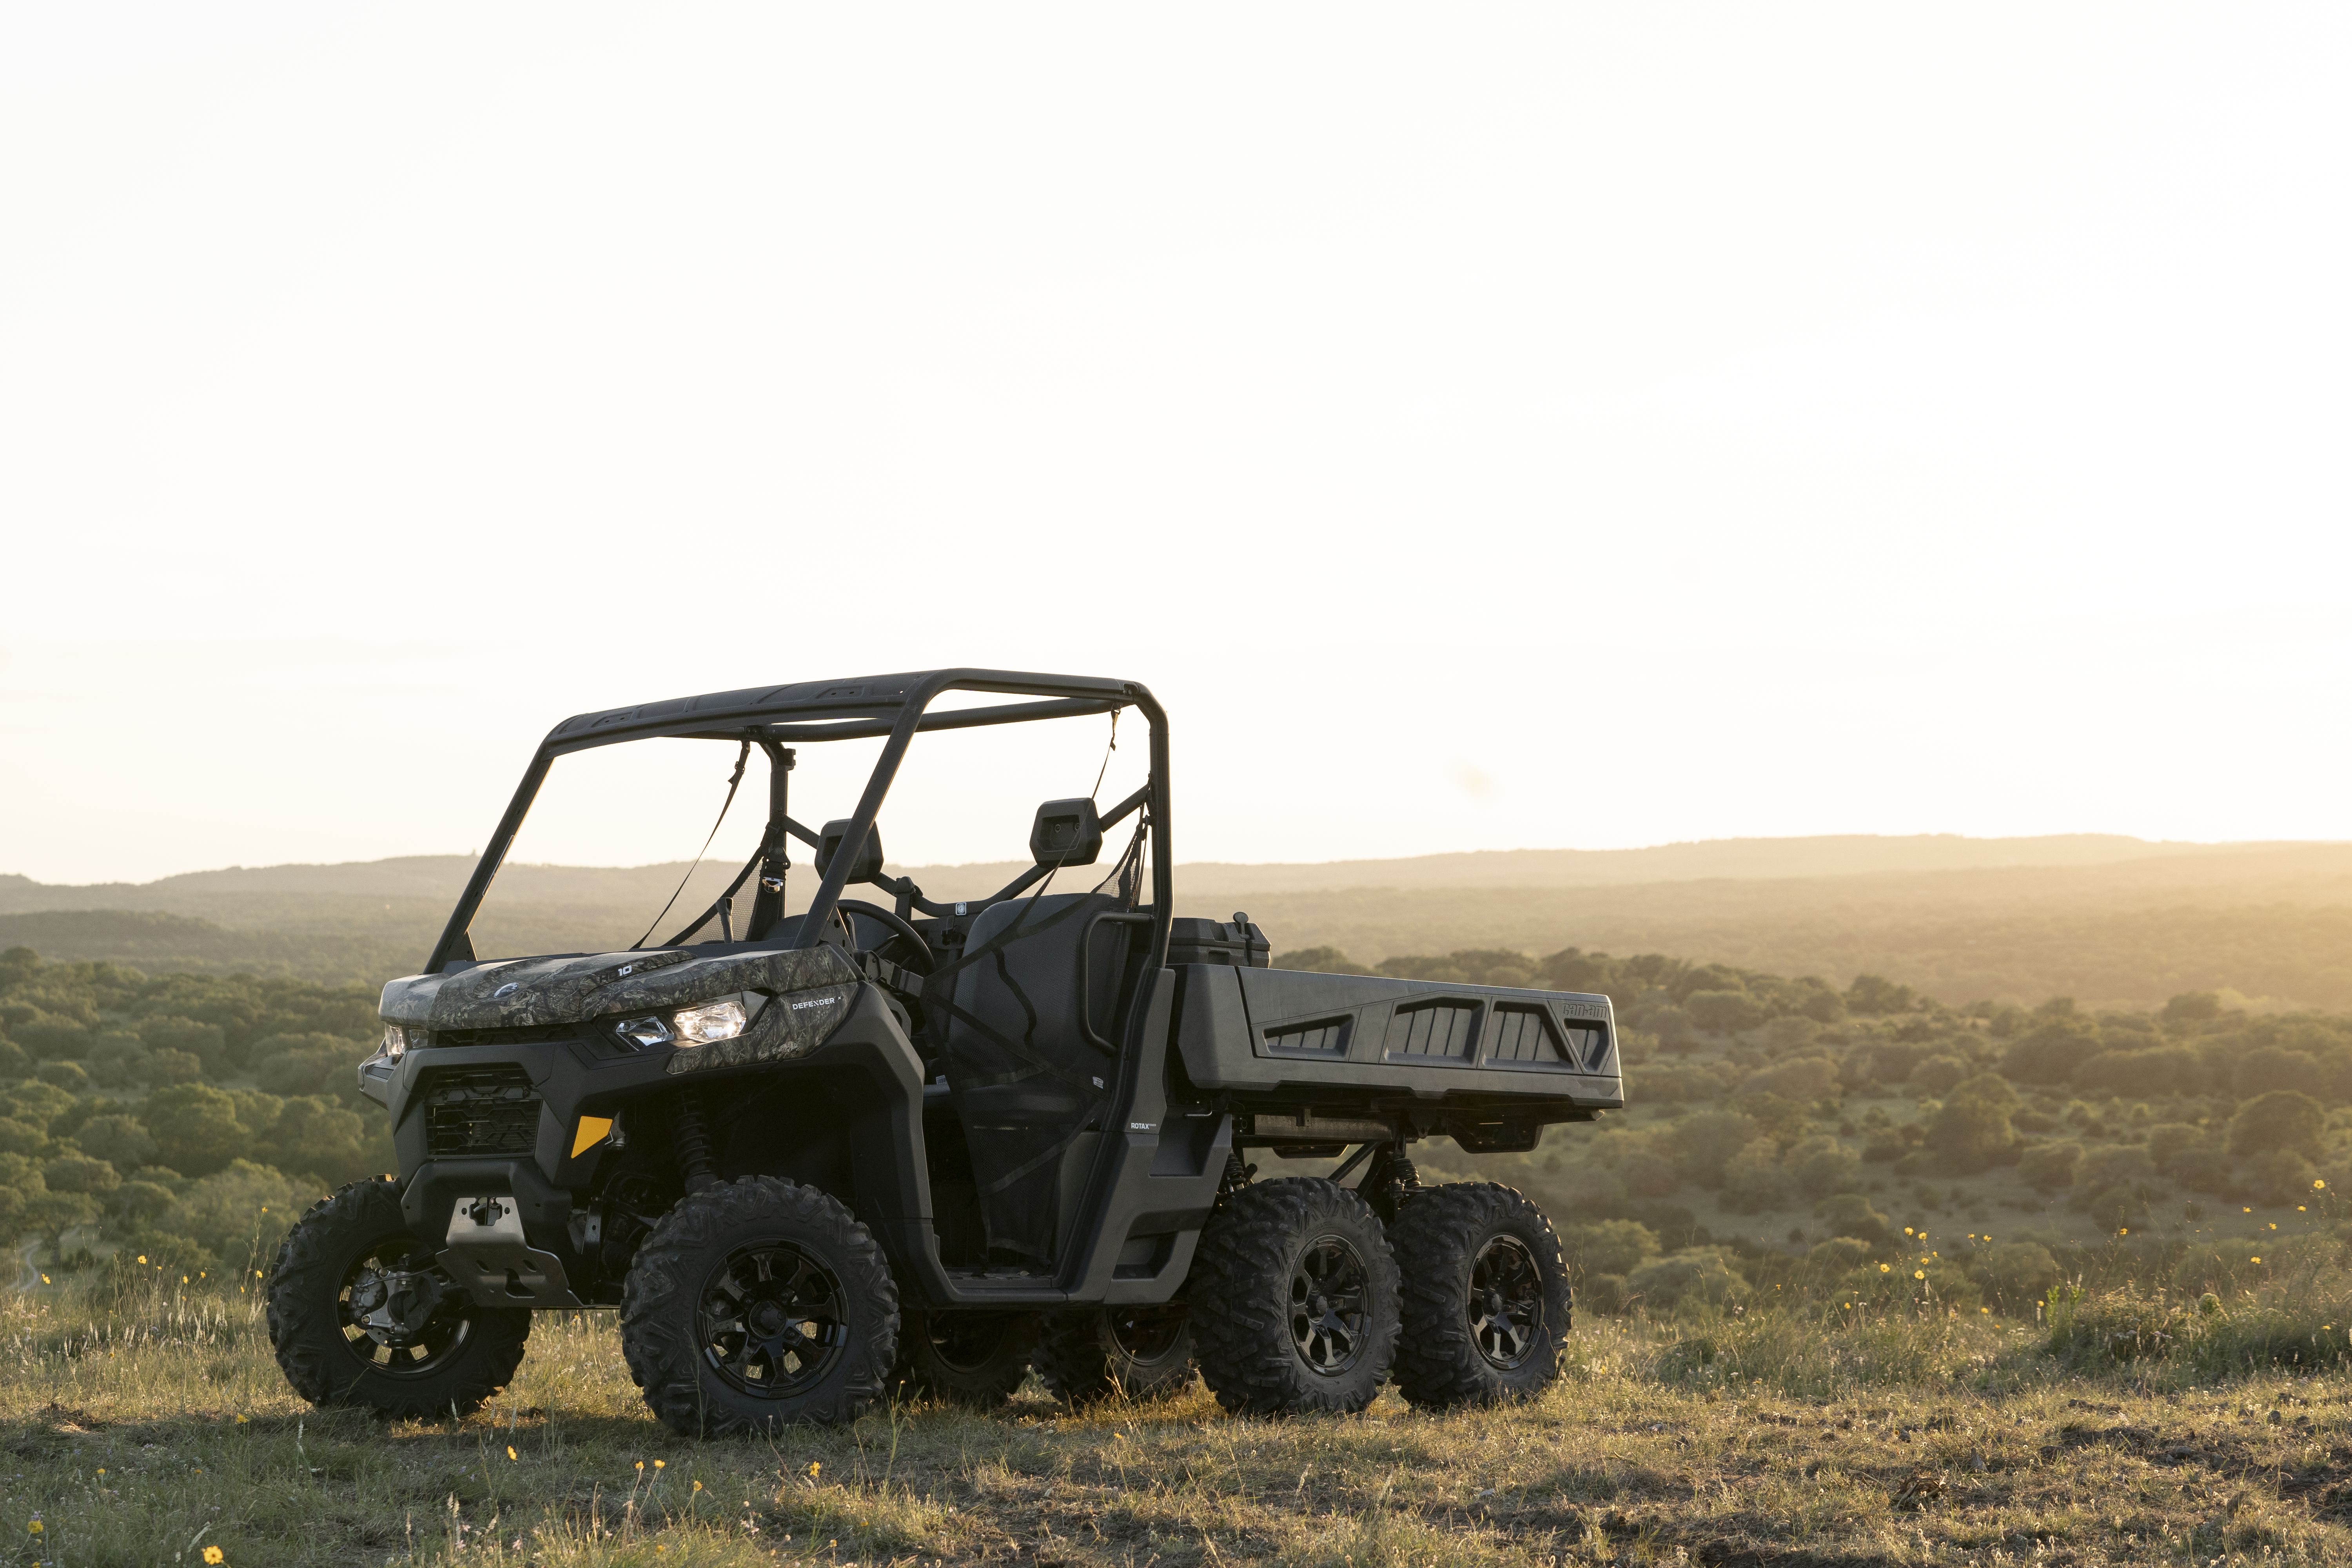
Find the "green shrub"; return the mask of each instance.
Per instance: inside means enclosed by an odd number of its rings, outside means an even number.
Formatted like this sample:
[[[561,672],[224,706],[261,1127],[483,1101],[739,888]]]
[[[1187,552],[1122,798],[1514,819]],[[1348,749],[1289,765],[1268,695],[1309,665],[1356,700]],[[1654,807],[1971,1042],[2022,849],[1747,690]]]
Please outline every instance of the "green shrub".
[[[1797,1102],[1811,1103],[1830,1096],[1837,1088],[1838,1071],[1836,1064],[1826,1058],[1808,1057],[1780,1063],[1752,1074],[1743,1082],[1743,1092],[1769,1094]]]
[[[1637,1303],[1655,1312],[1667,1313],[1686,1310],[1721,1309],[1744,1303],[1754,1292],[1745,1278],[1734,1268],[1730,1253],[1722,1247],[1685,1248],[1642,1265],[1628,1276],[1629,1291]]]
[[[1861,1163],[1857,1154],[1834,1139],[1827,1136],[1815,1136],[1800,1141],[1785,1156],[1782,1164],[1798,1191],[1809,1198],[1816,1199],[1853,1189],[1860,1183]]]
[[[2032,1144],[2022,1152],[2018,1165],[2018,1177],[2038,1191],[2048,1194],[2074,1184],[2083,1159],[2083,1151],[2078,1144],[2067,1142]]]
[[[152,1051],[140,1066],[142,1080],[153,1088],[163,1088],[199,1081],[205,1076],[203,1062],[192,1053],[167,1048]]]
[[[1564,1256],[1579,1276],[1608,1275],[1625,1276],[1643,1263],[1660,1255],[1662,1246],[1649,1227],[1632,1220],[1617,1219],[1559,1226],[1559,1233]]]
[[[2001,1073],[2015,1082],[2052,1085],[2067,1082],[2076,1068],[2100,1052],[2100,1034],[2092,1021],[2068,1013],[2046,1017],[2013,1043],[2002,1056]]]
[[[75,1096],[58,1086],[35,1080],[9,1083],[0,1093],[0,1114],[46,1131],[75,1107]]]
[[[1866,1196],[1859,1194],[1843,1194],[1817,1205],[1814,1211],[1823,1226],[1837,1237],[1859,1239],[1874,1249],[1893,1246],[1896,1230],[1887,1215],[1876,1209]]]
[[[1631,1294],[1627,1278],[1622,1274],[1603,1273],[1584,1276],[1574,1287],[1574,1304],[1578,1310],[1612,1316],[1621,1315],[1629,1310]]]
[[[2293,1090],[2277,1090],[2259,1096],[2241,1106],[2230,1122],[2229,1145],[2231,1152],[2244,1158],[2274,1150],[2288,1150],[2315,1162],[2323,1152],[2326,1121],[2325,1109],[2309,1095]]]
[[[1955,1173],[1972,1173],[2011,1160],[2018,1142],[2005,1106],[1984,1098],[1957,1096],[1942,1104],[1930,1122],[1925,1143],[1941,1169]]]
[[[90,1075],[80,1062],[69,1060],[54,1060],[42,1062],[37,1070],[38,1081],[55,1086],[77,1096],[89,1092],[93,1086]]]
[[[1940,1098],[1970,1075],[1970,1065],[1962,1058],[1948,1055],[1938,1055],[1927,1058],[1912,1068],[1906,1082],[1927,1095]]]
[[[72,1019],[45,1014],[11,1027],[11,1036],[16,1043],[36,1058],[69,1059],[84,1057],[93,1041],[90,1029]]]
[[[2310,1194],[2317,1178],[2314,1163],[2300,1152],[2282,1148],[2270,1150],[2253,1156],[2245,1165],[2242,1192],[2254,1203],[2269,1205],[2287,1205]]]
[[[2012,1242],[1983,1249],[1967,1259],[1966,1270],[1988,1299],[2005,1311],[2028,1312],[2058,1283],[2063,1271],[2047,1247],[2033,1242]]]
[[[226,1040],[221,1026],[174,1016],[158,1016],[140,1021],[138,1034],[150,1050],[184,1052],[197,1058],[204,1070],[215,1075],[226,1068]]]
[[[1726,1163],[1758,1136],[1760,1130],[1755,1120],[1737,1110],[1709,1110],[1681,1117],[1667,1133],[1677,1163],[1686,1179],[1702,1187],[1720,1186]]]
[[[109,1163],[82,1152],[68,1152],[49,1160],[44,1164],[42,1173],[47,1187],[52,1192],[99,1194],[110,1192],[121,1184],[121,1177]]]
[[[1874,1249],[1873,1243],[1856,1237],[1839,1237],[1813,1245],[1806,1254],[1807,1274],[1818,1279],[1842,1279],[1869,1264]]]
[[[1790,1198],[1790,1181],[1781,1167],[1779,1147],[1769,1138],[1758,1137],[1738,1150],[1724,1165],[1721,1201],[1727,1212],[1750,1215],[1785,1207]]]
[[[111,1113],[94,1117],[77,1130],[73,1139],[86,1153],[105,1161],[121,1172],[133,1171],[155,1159],[157,1146],[146,1129],[133,1117]]]
[[[221,1171],[192,1182],[167,1219],[157,1222],[230,1265],[250,1254],[263,1259],[271,1256],[281,1235],[316,1196],[273,1168],[238,1159]]]
[[[239,1121],[237,1102],[226,1091],[193,1082],[160,1089],[147,1097],[138,1115],[155,1142],[162,1159],[174,1168],[198,1177],[222,1169],[249,1146],[255,1131]]]
[[[1742,990],[1700,990],[1685,996],[1681,1005],[1694,1026],[1712,1034],[1734,1034],[1757,1026],[1765,1017],[1758,1004]]]

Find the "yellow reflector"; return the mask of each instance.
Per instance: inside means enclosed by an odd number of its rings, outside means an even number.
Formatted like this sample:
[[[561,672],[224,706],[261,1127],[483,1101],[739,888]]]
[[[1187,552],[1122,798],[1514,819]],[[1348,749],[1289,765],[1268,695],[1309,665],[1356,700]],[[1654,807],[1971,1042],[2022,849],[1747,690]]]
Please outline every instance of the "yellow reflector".
[[[576,1158],[607,1136],[613,1125],[613,1118],[583,1117],[580,1120],[570,1156]]]

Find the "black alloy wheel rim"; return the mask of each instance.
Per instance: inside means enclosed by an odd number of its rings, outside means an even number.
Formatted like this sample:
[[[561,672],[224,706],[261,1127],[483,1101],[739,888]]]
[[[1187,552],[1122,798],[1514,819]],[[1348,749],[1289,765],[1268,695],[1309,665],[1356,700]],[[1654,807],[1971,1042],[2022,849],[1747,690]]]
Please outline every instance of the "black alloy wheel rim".
[[[433,1253],[412,1236],[387,1237],[366,1248],[345,1268],[337,1297],[338,1325],[349,1352],[371,1370],[395,1377],[420,1377],[436,1373],[464,1347],[472,1329],[470,1301],[437,1266]]]
[[[945,1368],[961,1374],[983,1371],[1003,1347],[1011,1324],[1007,1314],[990,1312],[950,1312],[929,1316],[927,1331],[934,1356]]]
[[[1165,1359],[1179,1348],[1187,1322],[1185,1310],[1179,1309],[1113,1309],[1108,1314],[1108,1335],[1117,1351],[1131,1364],[1148,1366]]]
[[[1289,1292],[1291,1334],[1299,1357],[1313,1371],[1327,1377],[1341,1375],[1356,1365],[1364,1349],[1369,1287],[1367,1270],[1355,1247],[1343,1237],[1327,1235],[1311,1241],[1300,1253],[1293,1270]]]
[[[1480,1249],[1473,1262],[1466,1303],[1468,1321],[1481,1356],[1499,1370],[1514,1370],[1527,1362],[1542,1339],[1544,1310],[1541,1275],[1532,1250],[1517,1237],[1506,1234],[1494,1237]]]
[[[799,1395],[817,1385],[845,1355],[850,1336],[846,1295],[836,1278],[803,1249],[786,1241],[756,1242],[732,1250],[710,1276],[698,1298],[697,1328],[706,1362],[730,1386],[753,1397],[781,1399]]]

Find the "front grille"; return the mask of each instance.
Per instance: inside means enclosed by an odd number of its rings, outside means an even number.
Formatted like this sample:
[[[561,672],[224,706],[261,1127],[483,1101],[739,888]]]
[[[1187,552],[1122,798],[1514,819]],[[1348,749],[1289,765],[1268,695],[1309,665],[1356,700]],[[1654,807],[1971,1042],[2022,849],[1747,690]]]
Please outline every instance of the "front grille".
[[[475,1028],[437,1029],[431,1032],[427,1044],[436,1047],[449,1047],[541,1043],[576,1037],[588,1026],[574,1023]]]
[[[436,1070],[428,1076],[423,1092],[426,1106],[428,1152],[436,1157],[530,1155],[536,1141],[541,1102],[522,1068],[509,1062]]]

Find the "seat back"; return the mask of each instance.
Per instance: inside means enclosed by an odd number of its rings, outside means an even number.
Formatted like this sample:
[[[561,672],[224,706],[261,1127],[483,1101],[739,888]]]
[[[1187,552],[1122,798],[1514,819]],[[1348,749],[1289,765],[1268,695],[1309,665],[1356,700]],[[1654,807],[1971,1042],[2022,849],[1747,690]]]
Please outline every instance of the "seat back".
[[[1052,1260],[1064,1217],[1065,1163],[1091,1148],[1116,1067],[1114,1057],[1088,1040],[1086,1023],[1098,1040],[1114,1038],[1129,945],[1124,926],[1097,924],[1094,917],[1120,908],[1109,895],[1087,893],[1009,900],[984,910],[972,925],[947,997],[942,1047],[950,1089],[971,1150],[991,1247],[1040,1261]]]

